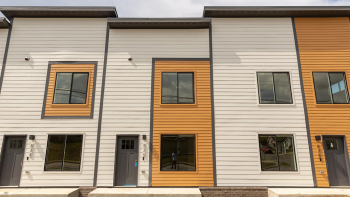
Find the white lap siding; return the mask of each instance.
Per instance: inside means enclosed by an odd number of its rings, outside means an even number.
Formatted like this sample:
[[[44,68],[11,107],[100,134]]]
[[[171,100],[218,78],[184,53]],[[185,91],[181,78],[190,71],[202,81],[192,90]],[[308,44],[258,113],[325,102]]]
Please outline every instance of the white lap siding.
[[[27,140],[25,157],[29,156],[30,144],[34,142],[34,156],[28,160],[24,159],[20,187],[35,186],[92,186],[93,180],[98,117],[105,45],[106,25],[106,19],[60,18],[15,18],[13,26],[2,91],[0,95],[0,135],[2,139],[4,135],[35,135],[35,141]],[[41,119],[47,72],[49,61],[98,61],[95,103],[93,119]],[[84,134],[82,157],[82,167],[81,172],[44,172],[44,167],[48,134]],[[24,57],[30,57],[30,61],[25,61]],[[29,174],[24,173],[29,170]]]
[[[149,182],[149,157],[150,123],[151,87],[152,63],[152,58],[209,58],[209,29],[203,29],[184,30],[160,29],[127,29],[123,30],[111,29],[110,31],[106,81],[103,111],[101,141],[98,177],[98,186],[113,186],[115,158],[116,135],[147,135],[147,140],[142,140],[142,136],[139,139],[139,153],[138,186],[148,186]],[[127,60],[130,56],[134,59],[131,61]],[[146,157],[144,161],[142,157]]]
[[[0,72],[1,74],[3,61],[4,56],[5,48],[6,50],[6,45],[8,34],[8,29],[0,29]],[[1,75],[0,77],[1,79]]]
[[[228,18],[222,19],[212,18],[213,62],[215,117],[216,156],[217,182],[218,186],[313,186],[313,182],[304,112],[301,91],[295,45],[291,18]],[[297,159],[298,172],[260,172],[260,162],[258,134],[294,134]],[[274,105],[266,106],[258,105],[258,96],[256,71],[281,71],[290,72],[293,92],[293,105]]]

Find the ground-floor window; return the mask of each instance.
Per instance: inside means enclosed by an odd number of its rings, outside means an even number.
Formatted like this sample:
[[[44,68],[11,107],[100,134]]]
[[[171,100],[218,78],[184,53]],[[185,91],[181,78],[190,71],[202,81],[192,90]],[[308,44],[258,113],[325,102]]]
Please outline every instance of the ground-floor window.
[[[82,149],[83,135],[49,135],[48,140],[46,158],[45,167],[45,171],[80,171],[81,155]]]
[[[260,158],[261,160],[261,171],[297,171],[297,167],[295,153],[295,149],[294,144],[293,135],[259,135]]]
[[[161,171],[196,171],[196,148],[195,135],[161,135]]]

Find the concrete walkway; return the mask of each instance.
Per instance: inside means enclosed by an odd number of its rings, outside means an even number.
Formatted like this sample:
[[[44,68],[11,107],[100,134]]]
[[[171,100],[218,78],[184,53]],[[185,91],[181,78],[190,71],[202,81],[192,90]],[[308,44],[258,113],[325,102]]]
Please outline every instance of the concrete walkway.
[[[78,197],[79,195],[79,189],[77,188],[1,188],[0,191],[0,196],[22,197],[71,197]]]
[[[326,197],[341,197],[350,196],[350,189],[346,188],[269,188],[268,193],[268,197],[321,197],[319,196]]]
[[[196,197],[200,197],[202,196],[200,190],[197,188],[99,188],[89,193],[88,197],[116,197],[120,196],[131,197],[164,197]]]

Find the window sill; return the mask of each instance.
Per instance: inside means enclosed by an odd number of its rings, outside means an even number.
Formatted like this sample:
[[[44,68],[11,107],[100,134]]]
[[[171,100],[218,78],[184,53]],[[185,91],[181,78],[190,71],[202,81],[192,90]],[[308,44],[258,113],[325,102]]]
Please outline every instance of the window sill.
[[[324,108],[345,108],[343,107],[347,108],[350,108],[350,104],[315,104],[315,107]]]
[[[182,106],[180,107],[187,106],[197,106],[197,103],[189,104],[164,104],[160,103],[162,104],[158,104],[163,107],[168,107],[166,106],[171,107],[177,107]]]
[[[295,107],[296,106],[295,103],[291,103],[293,104],[258,104],[258,107]]]
[[[260,171],[260,174],[281,174],[285,173],[292,174],[300,174],[300,172],[298,171]]]
[[[43,174],[82,174],[82,171],[43,171]]]
[[[54,108],[58,107],[63,108],[78,107],[83,107],[85,108],[89,106],[88,102],[85,104],[50,104],[51,107],[56,107]]]

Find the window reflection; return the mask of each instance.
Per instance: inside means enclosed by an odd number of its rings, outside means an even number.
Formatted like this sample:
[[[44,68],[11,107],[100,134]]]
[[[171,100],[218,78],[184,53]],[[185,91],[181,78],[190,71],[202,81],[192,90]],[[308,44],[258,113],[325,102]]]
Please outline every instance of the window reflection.
[[[195,135],[161,135],[161,171],[196,171],[196,158],[195,147]]]
[[[294,148],[293,135],[259,135],[259,141],[261,160],[261,167],[262,171],[297,171]]]
[[[180,72],[176,73],[176,72],[172,73],[168,72],[163,72],[162,75],[162,103],[165,104],[178,103],[189,104],[194,103],[194,92],[193,73],[186,73]]]
[[[257,73],[258,80],[259,98],[259,103],[264,104],[291,104],[292,102],[291,90],[290,85],[289,73],[277,72],[272,73],[268,72],[261,72]]]
[[[338,103],[336,104],[348,103],[348,95],[346,81],[345,77],[345,73],[338,73],[318,72],[314,72],[313,75],[315,90],[316,99],[317,103],[323,104],[328,103]]]

